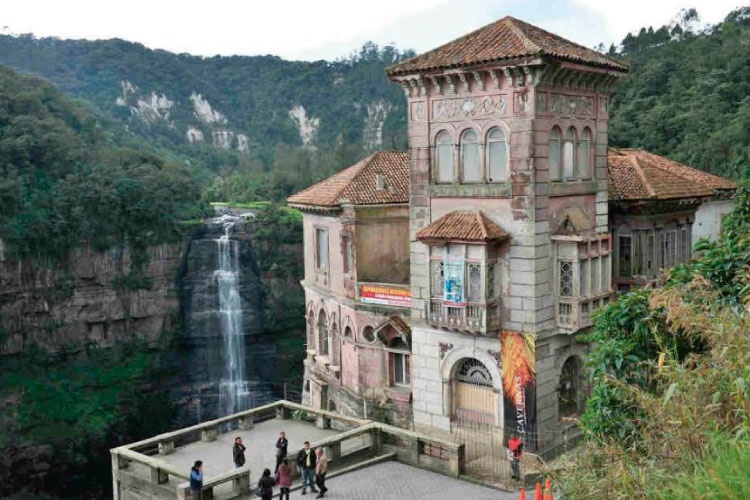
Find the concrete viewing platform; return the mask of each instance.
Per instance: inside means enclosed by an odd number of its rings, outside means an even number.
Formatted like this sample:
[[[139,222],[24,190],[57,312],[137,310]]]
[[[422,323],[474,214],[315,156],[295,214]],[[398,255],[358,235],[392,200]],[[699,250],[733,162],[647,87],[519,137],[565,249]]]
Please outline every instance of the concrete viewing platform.
[[[309,440],[314,448],[322,447],[330,461],[329,478],[330,497],[352,499],[395,499],[408,498],[412,500],[452,498],[509,500],[517,495],[458,480],[462,473],[464,457],[462,445],[375,422],[353,418],[284,401],[274,403],[219,419],[161,435],[111,450],[113,475],[113,496],[114,500],[157,499],[190,499],[188,477],[194,460],[202,460],[204,472],[203,499],[253,499],[251,491],[265,468],[275,469],[275,443],[279,433],[284,430],[289,441],[289,459],[293,464],[304,442]],[[235,468],[232,458],[232,444],[238,435],[245,443],[247,463],[243,468]],[[292,490],[300,486],[298,478]]]

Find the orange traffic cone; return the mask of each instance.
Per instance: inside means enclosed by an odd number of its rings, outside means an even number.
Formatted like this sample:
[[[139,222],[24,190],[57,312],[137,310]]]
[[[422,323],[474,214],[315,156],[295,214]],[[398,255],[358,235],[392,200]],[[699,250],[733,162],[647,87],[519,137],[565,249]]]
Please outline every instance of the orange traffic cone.
[[[542,497],[542,490],[541,483],[537,480],[535,493],[534,498],[534,500],[543,500]]]
[[[544,491],[543,500],[551,500],[550,497],[549,489],[545,489]]]
[[[548,478],[547,477],[545,484],[545,490],[550,490],[551,492],[551,480]]]
[[[522,487],[520,491],[519,500],[526,500],[526,496],[525,489]]]

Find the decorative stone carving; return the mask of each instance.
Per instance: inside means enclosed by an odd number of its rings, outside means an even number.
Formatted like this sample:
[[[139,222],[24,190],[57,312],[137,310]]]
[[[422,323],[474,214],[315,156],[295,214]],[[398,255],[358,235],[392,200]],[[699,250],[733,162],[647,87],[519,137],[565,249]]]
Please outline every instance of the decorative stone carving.
[[[583,115],[590,116],[594,116],[594,104],[593,97],[589,97],[583,96],[585,97],[581,97],[581,111]]]
[[[550,97],[550,108],[549,108],[552,113],[560,113],[562,110],[562,106],[563,96],[559,94],[552,94]]]
[[[487,97],[447,100],[433,101],[432,110],[432,115],[434,119],[450,119],[458,117],[472,117],[499,114],[501,115],[505,113],[507,107],[507,103],[504,97],[500,96],[496,97],[486,96]]]
[[[525,113],[529,112],[529,104],[528,93],[524,91],[525,92],[519,92],[515,94],[515,105],[516,103],[515,110],[516,112]]]
[[[451,75],[446,75],[445,78],[448,85],[449,89],[452,94],[456,94],[456,88],[455,83]]]
[[[485,89],[484,79],[481,73],[481,72],[476,71],[472,73],[474,79],[479,90],[484,91]]]
[[[410,97],[411,93],[411,88],[408,82],[405,81],[401,81],[400,83],[404,91],[407,101]]]
[[[523,69],[524,77],[524,85],[527,86],[533,85],[533,81],[532,77],[531,70],[528,66],[525,66],[521,69]]]
[[[503,68],[503,72],[506,79],[509,85],[509,86],[513,86],[513,75],[511,69],[506,67],[507,68]]]
[[[439,347],[439,356],[441,360],[444,359],[445,355],[454,348],[453,344],[440,342],[438,345]]]
[[[489,73],[492,80],[495,91],[500,89],[499,75],[499,72],[496,70],[490,70]]]
[[[598,100],[599,102],[599,114],[602,116],[607,116],[608,112],[608,98],[605,96],[599,96]]]
[[[541,113],[545,113],[547,109],[547,94],[543,92],[536,92],[536,102],[535,106],[536,108],[536,112]]]
[[[470,92],[469,84],[465,73],[458,73],[458,76],[460,81],[463,86],[465,92]]]
[[[502,372],[501,352],[489,349],[488,348],[487,352],[495,361],[499,370]]]
[[[443,93],[442,84],[439,77],[434,76],[430,76],[429,78],[432,84],[434,90],[435,89],[436,89],[438,94],[442,94]]]
[[[418,96],[420,95],[419,90],[417,83],[418,82],[414,79],[410,79],[409,82],[410,85],[413,91],[414,95]]]
[[[412,103],[411,110],[411,120],[417,122],[425,121],[424,102],[416,102]]]
[[[579,105],[579,101],[577,96],[568,96],[567,99],[567,111],[571,114],[575,114],[577,110]]]

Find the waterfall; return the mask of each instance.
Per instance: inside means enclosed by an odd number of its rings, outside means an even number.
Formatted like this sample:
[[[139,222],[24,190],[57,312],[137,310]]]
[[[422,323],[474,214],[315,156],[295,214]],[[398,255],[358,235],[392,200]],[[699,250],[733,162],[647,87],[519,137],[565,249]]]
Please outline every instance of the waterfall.
[[[225,376],[220,385],[219,409],[225,416],[248,408],[248,399],[250,395],[245,376],[245,366],[243,316],[243,312],[239,289],[240,271],[238,256],[238,242],[229,238],[234,225],[238,218],[229,215],[225,215],[220,218],[225,233],[215,240],[218,247],[218,269],[213,273],[217,282],[219,299],[219,323],[224,346],[225,368]]]

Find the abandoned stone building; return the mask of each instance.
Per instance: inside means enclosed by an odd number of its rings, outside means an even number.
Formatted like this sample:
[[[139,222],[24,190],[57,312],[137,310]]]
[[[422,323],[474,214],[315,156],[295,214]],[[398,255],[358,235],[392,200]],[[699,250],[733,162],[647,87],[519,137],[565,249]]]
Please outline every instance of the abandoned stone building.
[[[615,292],[643,285],[662,270],[689,258],[695,239],[718,234],[722,216],[731,210],[734,183],[638,149],[608,149],[608,121],[612,86],[629,72],[625,64],[508,16],[459,39],[388,68],[386,75],[406,92],[409,152],[378,152],[287,200],[304,213],[307,356],[305,364],[305,398],[311,405],[363,416],[377,400],[398,408],[397,423],[478,442],[499,450],[513,431],[521,434],[529,449],[550,456],[575,432],[575,416],[581,412],[584,388],[581,366],[586,347],[574,335],[590,326],[590,313],[609,302]]]

